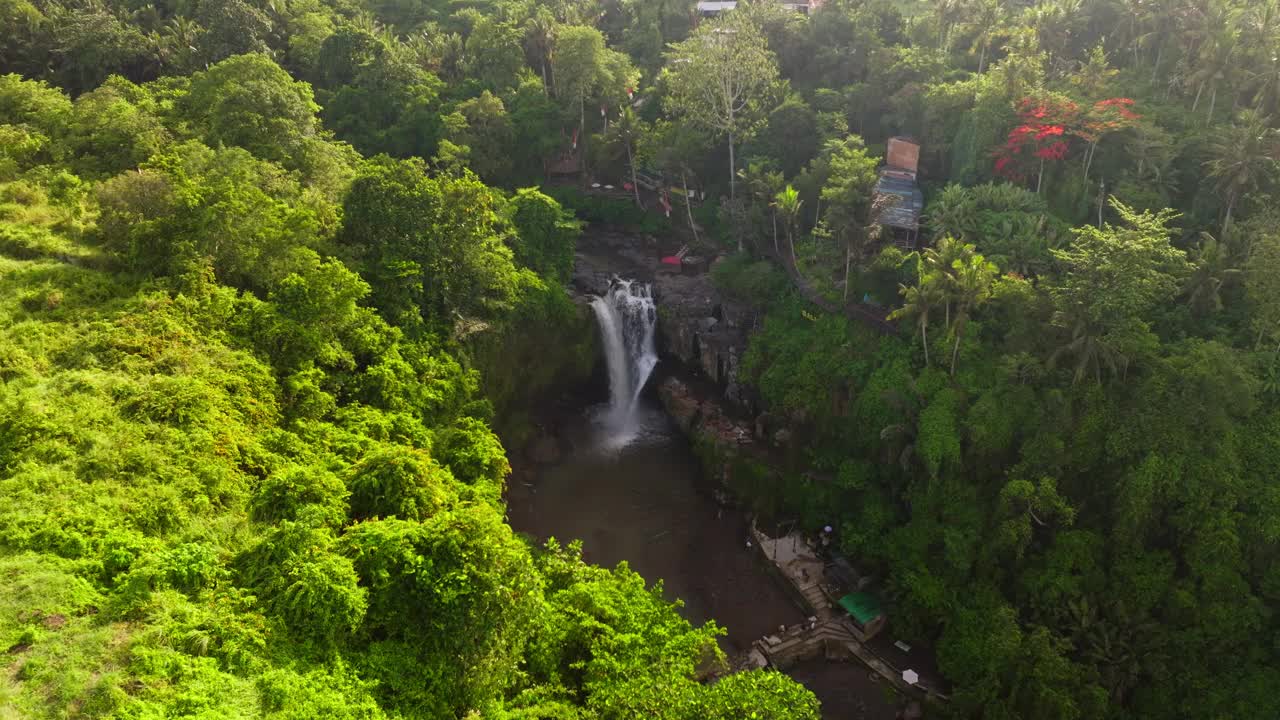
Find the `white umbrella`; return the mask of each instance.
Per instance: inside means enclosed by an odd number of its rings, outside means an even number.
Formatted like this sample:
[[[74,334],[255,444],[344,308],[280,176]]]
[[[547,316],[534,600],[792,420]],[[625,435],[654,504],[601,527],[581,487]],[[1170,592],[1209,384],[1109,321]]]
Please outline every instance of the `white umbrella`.
[[[911,669],[907,669],[902,672],[902,679],[909,684],[913,685],[917,684],[919,680],[919,676],[917,672]]]

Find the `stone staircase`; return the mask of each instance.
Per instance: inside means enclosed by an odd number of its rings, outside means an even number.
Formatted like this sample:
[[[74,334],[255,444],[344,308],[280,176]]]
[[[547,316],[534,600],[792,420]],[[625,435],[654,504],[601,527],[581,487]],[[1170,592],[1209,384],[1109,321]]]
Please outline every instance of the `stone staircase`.
[[[796,586],[806,606],[819,622],[823,622],[834,616],[835,612],[827,596],[818,581],[804,586]]]
[[[860,632],[845,617],[835,617],[813,625],[797,625],[775,635],[768,636],[754,642],[752,652],[757,658],[756,667],[766,664],[782,670],[799,662],[821,656],[830,660],[843,659],[856,659],[902,693],[909,695],[922,695],[929,699],[944,702],[949,698],[933,689],[922,685],[909,685],[902,679],[900,670],[884,660],[865,644]]]

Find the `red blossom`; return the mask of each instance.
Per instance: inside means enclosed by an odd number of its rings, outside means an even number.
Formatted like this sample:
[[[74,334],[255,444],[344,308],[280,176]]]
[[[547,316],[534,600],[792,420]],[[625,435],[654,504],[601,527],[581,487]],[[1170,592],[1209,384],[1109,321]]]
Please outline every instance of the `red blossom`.
[[[1035,152],[1035,156],[1043,160],[1061,160],[1065,158],[1068,148],[1068,142],[1060,140],[1048,146],[1039,149]]]
[[[1026,160],[1062,161],[1069,155],[1072,142],[1069,138],[1078,138],[1089,144],[1096,143],[1104,134],[1128,127],[1141,116],[1132,110],[1136,103],[1130,98],[1119,97],[1100,100],[1082,109],[1077,103],[1058,96],[1049,96],[1042,98],[1023,98],[1016,106],[1021,123],[1008,132],[1005,143],[994,151],[996,173],[1014,180],[1022,180],[1029,166]]]

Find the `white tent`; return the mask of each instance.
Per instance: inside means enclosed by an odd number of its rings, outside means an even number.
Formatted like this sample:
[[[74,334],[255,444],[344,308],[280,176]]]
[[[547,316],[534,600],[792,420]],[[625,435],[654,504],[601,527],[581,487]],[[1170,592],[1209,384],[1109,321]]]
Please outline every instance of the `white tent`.
[[[913,685],[917,684],[919,680],[919,676],[917,672],[911,669],[907,669],[902,672],[902,679],[909,684]]]

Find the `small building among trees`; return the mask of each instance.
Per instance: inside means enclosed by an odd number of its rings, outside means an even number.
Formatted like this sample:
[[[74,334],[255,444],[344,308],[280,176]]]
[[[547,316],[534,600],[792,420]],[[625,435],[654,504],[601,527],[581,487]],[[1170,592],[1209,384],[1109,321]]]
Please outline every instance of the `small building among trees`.
[[[735,9],[738,4],[737,0],[700,0],[696,6],[698,14],[702,17],[710,17]],[[779,3],[786,9],[807,15],[821,6],[823,0],[785,0]]]
[[[916,185],[916,180],[920,149],[919,144],[908,138],[894,137],[888,140],[885,165],[881,168],[875,190],[877,204],[883,206],[879,216],[879,224],[888,230],[895,244],[906,249],[914,249],[918,246],[920,219],[924,204],[923,194]]]

